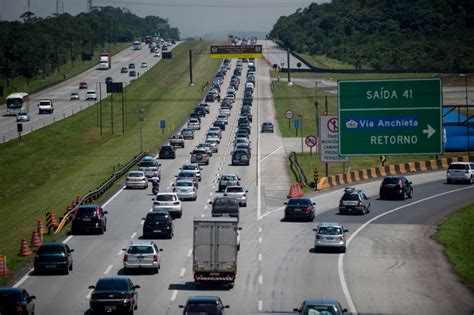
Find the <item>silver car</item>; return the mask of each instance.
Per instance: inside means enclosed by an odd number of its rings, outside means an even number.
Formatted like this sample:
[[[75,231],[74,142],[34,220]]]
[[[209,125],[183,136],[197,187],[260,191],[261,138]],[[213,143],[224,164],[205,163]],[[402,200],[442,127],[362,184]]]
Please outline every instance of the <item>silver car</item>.
[[[202,169],[198,164],[194,163],[188,163],[190,164],[185,164],[179,169],[182,170],[191,171],[195,173],[198,180],[199,181],[201,181],[202,177],[201,176],[201,171]]]
[[[147,189],[148,187],[148,180],[143,171],[130,171],[127,176],[125,183],[126,188],[138,188]]]
[[[24,111],[19,111],[21,112],[18,112],[16,121],[19,122],[25,122],[30,121],[30,117],[28,112]]]
[[[218,148],[219,140],[216,138],[206,138],[205,143],[209,145],[211,149],[212,153],[218,153]]]
[[[173,184],[174,189],[172,190],[177,193],[178,197],[181,201],[184,200],[196,200],[197,198],[197,189],[192,180],[184,179],[180,179],[182,180],[177,180],[175,184]]]
[[[213,151],[211,145],[209,143],[203,142],[201,144],[200,142],[196,148],[199,149],[205,150],[208,154],[210,156],[212,156]]]
[[[345,253],[346,249],[346,241],[345,232],[349,232],[339,223],[333,223],[321,222],[316,229],[312,229],[316,232],[314,247],[315,252],[322,247],[327,248],[338,248],[341,252]]]
[[[231,197],[236,199],[239,201],[239,205],[243,207],[247,207],[247,197],[246,193],[248,193],[248,190],[243,190],[245,189],[241,186],[227,186],[224,192],[224,196]]]
[[[132,241],[126,249],[122,249],[125,251],[123,259],[123,271],[126,275],[131,269],[137,270],[138,269],[147,269],[152,270],[156,273],[158,273],[160,269],[161,256],[159,252],[162,251],[153,241],[142,241]]]
[[[188,120],[187,128],[194,130],[200,130],[201,126],[200,128],[200,123],[198,119],[192,118]]]
[[[465,182],[470,184],[474,183],[474,163],[464,162],[452,162],[449,166],[447,170],[447,183],[457,182],[457,181],[461,182]]]
[[[168,211],[172,217],[182,218],[182,204],[178,196],[175,192],[163,192],[157,194],[155,198],[153,198],[154,201],[153,206],[153,210],[162,210],[164,209]]]

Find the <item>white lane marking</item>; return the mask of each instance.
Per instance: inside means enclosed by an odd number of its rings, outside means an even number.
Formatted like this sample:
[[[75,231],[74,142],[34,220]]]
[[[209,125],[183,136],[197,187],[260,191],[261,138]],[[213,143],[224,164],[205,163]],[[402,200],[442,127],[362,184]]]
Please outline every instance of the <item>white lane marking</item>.
[[[212,185],[212,190],[215,190],[215,185]]]
[[[200,216],[204,218],[205,216],[205,214],[203,214]]]
[[[258,278],[258,281],[260,285],[263,284],[263,276],[260,274]]]
[[[192,249],[189,249],[187,256],[188,257],[190,257],[192,254]]]
[[[91,295],[93,291],[92,288],[86,296],[86,299],[90,299]]]
[[[263,238],[261,237],[259,237],[258,240],[259,243],[261,244],[263,240]]]
[[[175,301],[177,296],[178,292],[177,290],[173,290],[173,291],[172,295],[170,299],[171,301]]]
[[[143,225],[145,221],[146,220],[141,220],[141,223],[139,224]]]
[[[358,228],[347,240],[347,245],[348,247],[353,238],[371,223],[376,220],[384,216],[414,205],[448,194],[468,189],[474,188],[474,186],[457,189],[446,192],[441,193],[415,201],[393,209],[377,216],[369,220]],[[344,274],[343,268],[343,264],[344,254],[340,254],[338,260],[338,272],[342,289],[346,299],[349,310],[352,313],[357,313],[357,311],[354,304],[348,289]]]
[[[104,272],[104,275],[106,275],[110,272],[113,267],[113,265],[109,265]]]
[[[27,273],[26,275],[21,278],[18,282],[13,285],[14,288],[17,288],[29,278],[29,274],[35,270],[32,267]]]
[[[258,228],[258,232],[261,233],[262,232],[262,228],[260,225]]]
[[[135,231],[131,236],[130,238],[133,239],[136,237],[137,233]]]
[[[64,239],[62,243],[66,244],[71,238],[72,240],[73,235],[69,235],[65,240]]]
[[[208,209],[208,205],[207,204],[204,208],[206,211]]]
[[[258,261],[262,261],[262,255],[260,252],[258,255]]]
[[[104,208],[124,190],[125,186],[124,186],[116,193],[108,200],[102,205],[102,208]]]
[[[117,254],[117,256],[121,256],[124,252],[124,251],[122,248]]]
[[[258,310],[260,313],[263,309],[263,301],[262,300],[258,300]]]
[[[284,146],[282,146],[278,147],[278,148],[274,150],[270,153],[260,160],[261,161],[263,161],[269,157],[274,153],[283,147]]]
[[[207,202],[208,203],[212,200],[210,199],[208,199]]]
[[[212,197],[213,196],[213,192],[209,192],[211,193],[208,195]]]
[[[180,274],[180,278],[184,277],[186,270],[185,268],[182,268]]]

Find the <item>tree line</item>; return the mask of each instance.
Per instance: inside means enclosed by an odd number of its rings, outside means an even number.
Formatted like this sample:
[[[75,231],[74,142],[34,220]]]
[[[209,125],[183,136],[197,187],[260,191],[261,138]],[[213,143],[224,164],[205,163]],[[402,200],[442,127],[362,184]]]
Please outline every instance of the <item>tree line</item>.
[[[18,76],[22,76],[28,79],[38,75],[44,76],[64,64],[80,55],[90,55],[101,46],[108,43],[129,42],[147,35],[152,35],[159,31],[162,38],[179,39],[179,30],[169,26],[167,19],[156,16],[139,17],[124,8],[116,8],[108,6],[93,9],[90,13],[83,13],[73,16],[67,13],[40,18],[35,16],[33,12],[26,12],[19,17],[24,20],[11,22],[5,21],[0,22],[0,73],[6,80],[8,86],[8,79]]]
[[[314,55],[323,55],[352,64],[358,69],[369,68],[379,70],[421,70],[440,71],[444,70],[461,72],[468,69],[474,69],[474,1],[458,0],[334,0],[329,3],[319,4],[315,3],[288,16],[279,17],[268,37],[280,41],[289,48],[298,52]]]

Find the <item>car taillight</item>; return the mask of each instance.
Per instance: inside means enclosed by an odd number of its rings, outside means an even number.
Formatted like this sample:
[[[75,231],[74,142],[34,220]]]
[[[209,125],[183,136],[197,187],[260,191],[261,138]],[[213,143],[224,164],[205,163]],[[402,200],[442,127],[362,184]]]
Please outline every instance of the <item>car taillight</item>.
[[[178,205],[179,203],[179,201],[177,201],[173,202],[174,205]]]
[[[158,256],[157,255],[153,255],[153,262],[157,262],[158,260]]]
[[[23,313],[24,309],[25,311],[25,306],[21,304],[18,304],[16,307],[16,311],[19,312]]]
[[[193,188],[193,192],[196,192],[196,188]]]
[[[100,218],[100,215],[99,208],[96,208],[96,217]]]
[[[357,204],[360,205],[362,205],[362,201],[360,199]]]
[[[312,210],[312,208],[310,207],[306,207],[304,210],[307,212],[311,212]]]
[[[340,236],[336,239],[340,240],[344,240],[344,236]]]
[[[97,298],[95,294],[92,294],[90,298],[90,301],[94,301],[98,299]]]
[[[125,254],[123,258],[123,261],[126,262],[128,261],[128,255]]]
[[[133,295],[127,294],[126,296],[125,294],[124,300],[125,302],[129,302],[133,301]]]

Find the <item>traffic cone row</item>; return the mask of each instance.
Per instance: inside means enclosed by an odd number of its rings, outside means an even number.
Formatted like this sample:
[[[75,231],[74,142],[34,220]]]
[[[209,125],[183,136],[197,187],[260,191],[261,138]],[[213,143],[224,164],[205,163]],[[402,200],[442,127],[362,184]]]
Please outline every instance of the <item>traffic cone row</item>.
[[[37,231],[33,230],[32,233],[31,243],[31,247],[37,247],[41,246],[42,242],[40,237]]]
[[[79,195],[77,195],[74,204],[75,202],[75,206],[76,206],[80,203],[81,199]]]
[[[21,241],[21,244],[19,256],[23,257],[28,256],[34,255],[30,248],[25,238],[24,237]]]
[[[6,275],[10,273],[10,271],[7,267],[6,256],[0,256],[0,276],[2,276]]]
[[[47,231],[45,226],[42,220],[38,220],[37,223],[37,230],[38,234],[42,234],[40,235],[46,234]]]
[[[59,225],[59,224],[56,217],[54,212],[53,211],[49,211],[46,215],[46,226],[48,230],[48,234],[52,233],[51,232],[51,229],[53,229],[53,233],[56,230]]]
[[[304,195],[304,194],[301,188],[300,184],[296,183],[295,184],[291,184],[289,192],[287,196],[287,198],[292,198],[303,197]]]

